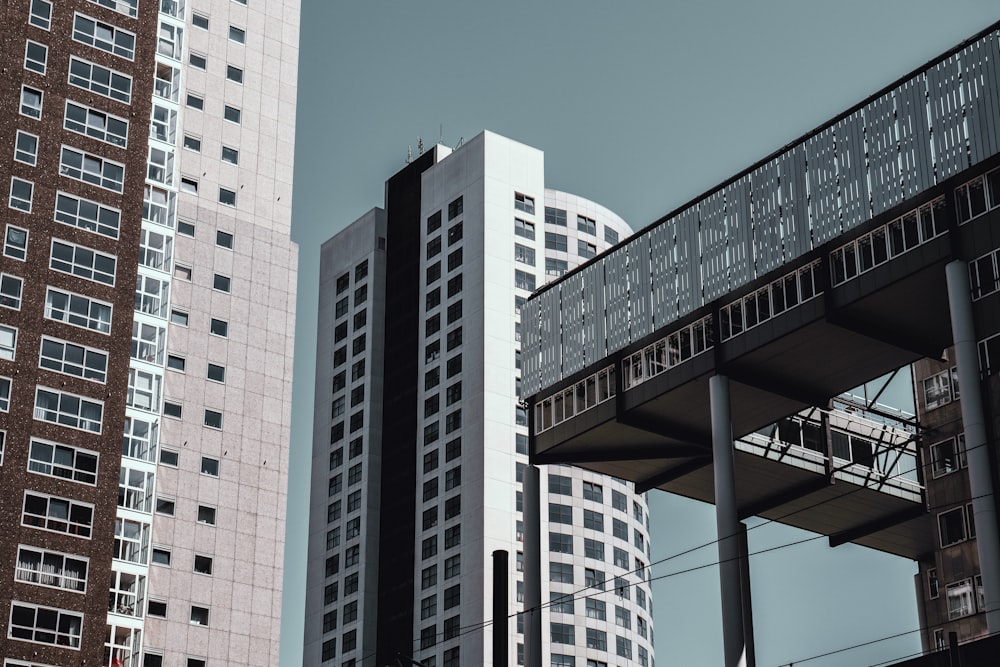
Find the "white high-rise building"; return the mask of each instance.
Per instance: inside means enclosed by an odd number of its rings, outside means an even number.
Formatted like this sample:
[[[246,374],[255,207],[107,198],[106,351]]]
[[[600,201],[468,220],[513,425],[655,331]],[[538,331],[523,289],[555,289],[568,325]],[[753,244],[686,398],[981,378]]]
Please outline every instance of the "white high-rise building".
[[[528,460],[528,416],[520,405],[520,306],[532,290],[628,236],[630,229],[621,218],[591,201],[545,188],[543,152],[486,131],[455,150],[436,145],[387,181],[385,209],[373,209],[322,246],[304,664],[394,664],[397,656],[439,666],[492,665],[492,582],[492,551],[509,550],[510,613],[523,609],[522,475]],[[647,505],[628,483],[573,467],[542,467],[542,573],[544,660],[547,665],[590,667],[653,663]],[[520,618],[511,618],[508,629],[510,662],[523,663],[524,629]]]

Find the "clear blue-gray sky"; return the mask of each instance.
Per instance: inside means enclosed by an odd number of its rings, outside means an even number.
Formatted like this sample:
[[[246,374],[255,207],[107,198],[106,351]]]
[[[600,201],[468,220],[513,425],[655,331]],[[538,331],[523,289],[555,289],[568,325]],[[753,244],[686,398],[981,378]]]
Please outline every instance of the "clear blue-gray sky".
[[[638,229],[999,19],[997,0],[706,0],[612,1],[303,0],[292,238],[301,245],[281,666],[301,665],[319,244],[383,199],[383,181],[404,165],[408,145],[416,153],[419,136],[428,147],[440,138],[449,146],[486,128],[545,150],[547,185],[601,202]],[[819,539],[754,556],[751,561],[758,665],[872,665],[920,651],[917,633],[802,663],[811,656],[917,629],[912,562],[849,545],[832,550]],[[722,665],[717,572],[709,568],[659,579],[653,587],[656,662],[660,665]],[[654,561],[715,539],[714,514],[709,506],[652,492]],[[750,532],[751,552],[808,538],[807,533],[770,524]],[[654,567],[656,577],[715,560],[714,546]]]

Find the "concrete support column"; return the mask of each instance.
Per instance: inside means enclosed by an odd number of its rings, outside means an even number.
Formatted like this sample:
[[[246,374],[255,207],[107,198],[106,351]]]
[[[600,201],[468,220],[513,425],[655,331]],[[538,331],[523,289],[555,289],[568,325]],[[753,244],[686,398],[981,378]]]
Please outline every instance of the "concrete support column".
[[[538,466],[530,465],[525,468],[523,481],[524,553],[524,597],[525,663],[525,667],[542,667],[542,626],[541,553],[540,482],[540,472]]]
[[[961,409],[965,438],[966,452],[979,559],[985,599],[987,627],[991,635],[1000,632],[1000,533],[998,529],[985,416],[983,412],[977,339],[974,326],[968,265],[965,261],[955,260],[946,265],[946,275],[955,353],[961,397]]]
[[[495,550],[492,555],[493,559],[493,666],[502,667],[508,664],[508,644],[510,636],[508,574],[508,552],[504,550]]]
[[[709,380],[712,429],[713,460],[718,546],[725,667],[745,667],[746,661],[740,556],[740,538],[742,530],[738,515],[735,490],[734,451],[728,378],[722,375],[714,375]]]

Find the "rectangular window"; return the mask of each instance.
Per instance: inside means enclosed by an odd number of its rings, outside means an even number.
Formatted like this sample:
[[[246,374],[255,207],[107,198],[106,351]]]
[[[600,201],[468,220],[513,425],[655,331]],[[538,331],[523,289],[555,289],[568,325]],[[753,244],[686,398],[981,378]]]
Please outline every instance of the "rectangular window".
[[[54,219],[58,222],[116,239],[118,239],[121,214],[119,210],[99,203],[61,192],[57,192]]]
[[[584,528],[592,529],[593,530],[603,532],[604,528],[604,518],[602,513],[584,509]]]
[[[545,271],[547,276],[560,276],[564,274],[568,271],[568,262],[565,260],[561,260],[550,258],[546,258],[545,263]]]
[[[566,210],[549,207],[545,207],[544,218],[546,224],[551,224],[565,227],[567,224],[567,214]]]
[[[26,253],[29,231],[21,228],[12,225],[8,225],[4,236],[3,255],[10,258],[22,261],[26,261]]]
[[[948,618],[951,620],[974,614],[975,610],[974,593],[971,579],[965,579],[946,586],[946,593],[948,608]]]
[[[56,372],[74,376],[102,383],[106,380],[108,356],[105,352],[66,341],[42,336],[39,366]]]
[[[115,280],[116,258],[79,245],[72,244],[53,238],[51,249],[50,265],[51,269],[97,282],[114,286]]]
[[[534,198],[520,193],[515,193],[514,200],[514,205],[515,209],[530,214],[534,214],[535,206]]]
[[[595,256],[597,252],[595,245],[582,240],[578,240],[578,256],[585,258],[590,258]]]
[[[577,230],[592,235],[596,235],[596,224],[594,220],[590,218],[581,215],[577,215]]]
[[[524,272],[520,270],[515,270],[515,287],[522,290],[531,291],[535,291],[535,276],[532,274]]]
[[[549,503],[549,523],[559,523],[568,525],[572,525],[572,508],[571,506],[554,503]]]
[[[600,485],[595,483],[584,481],[583,484],[583,496],[585,500],[591,500],[596,502],[603,503],[603,487]]]
[[[23,280],[15,276],[0,273],[0,306],[16,310],[20,309],[21,303]]]
[[[75,13],[74,20],[73,40],[77,41],[124,58],[130,60],[134,57],[136,39],[134,34],[117,27],[111,24],[102,22],[80,13]]]
[[[515,219],[515,235],[531,240],[535,240],[535,227],[534,223],[516,218]]]
[[[204,107],[204,99],[200,96],[188,93],[186,100],[186,106],[201,111]]]
[[[207,66],[207,58],[203,55],[192,51],[189,55],[189,64],[196,69],[205,70]]]
[[[226,78],[231,81],[242,84],[244,80],[244,73],[243,69],[236,67],[232,65],[227,65]]]
[[[461,196],[449,203],[448,208],[448,219],[449,221],[462,214],[464,208],[463,197]]]
[[[619,241],[619,236],[618,232],[611,228],[605,225],[604,230],[604,238],[606,243],[613,245],[617,244]]]
[[[586,538],[584,539],[585,555],[587,558],[591,558],[602,561],[604,560],[604,546],[603,542],[598,541]]]
[[[73,56],[70,59],[69,80],[70,84],[127,104],[131,103],[132,78],[122,73]]]
[[[17,335],[18,329],[4,325],[0,325],[0,359],[15,360]]]
[[[198,523],[201,523],[209,525],[216,525],[216,508],[199,504],[197,518]]]
[[[238,124],[242,123],[241,122],[241,110],[235,107],[228,105],[224,105],[224,120]]]
[[[211,334],[223,337],[228,337],[228,322],[220,319],[212,318],[210,324],[210,330]]]
[[[447,270],[452,271],[461,266],[463,259],[463,254],[462,247],[448,254],[447,263]]]
[[[26,41],[24,68],[38,73],[44,75],[46,71],[47,55],[48,48],[44,45],[30,40]]]
[[[236,192],[220,186],[218,200],[223,205],[235,207],[236,205]]]
[[[29,526],[49,531],[64,533],[87,539],[91,536],[94,509],[91,505],[25,490],[22,514],[22,525]]]
[[[205,30],[209,30],[209,17],[196,13],[192,15],[192,25],[197,28]]]
[[[32,209],[33,191],[34,183],[12,176],[9,199],[9,207],[26,213],[30,213]]]
[[[239,165],[239,150],[227,146],[223,146],[221,153],[221,161],[236,165]]]
[[[83,615],[59,609],[12,601],[8,635],[12,639],[67,647],[78,650],[80,649]]]
[[[48,287],[46,295],[45,317],[52,320],[64,322],[71,325],[93,330],[103,333],[110,333],[112,305],[88,297]]]
[[[531,266],[535,266],[535,253],[534,249],[517,243],[515,243],[514,256],[514,260]]]
[[[550,551],[556,553],[573,554],[573,536],[571,535],[553,532],[550,532]]]
[[[120,147],[126,147],[128,135],[128,121],[122,118],[105,113],[67,99],[65,110],[64,121],[64,128],[73,132],[90,137],[109,144]]]
[[[545,232],[545,245],[546,249],[563,252],[567,252],[568,247],[567,242],[567,238],[565,235],[551,232]]]
[[[90,0],[90,2],[106,7],[132,18],[136,18],[138,14],[138,4],[139,0]]]
[[[15,580],[36,585],[62,589],[82,593],[86,592],[87,574],[89,562],[87,558],[31,546],[19,545],[16,564]]]
[[[209,409],[206,409],[204,413],[204,425],[207,427],[217,429],[221,429],[223,425],[223,417],[222,412]]]
[[[52,11],[52,3],[48,0],[31,0],[30,11],[28,23],[44,30],[49,30],[51,21]]]
[[[244,30],[240,28],[230,25],[228,35],[230,40],[240,44],[244,44],[245,42],[246,34]]]
[[[932,473],[935,478],[948,474],[966,466],[966,458],[964,448],[964,435],[960,435],[955,438],[931,445]]]
[[[572,494],[572,479],[569,477],[558,475],[553,473],[549,473],[548,480],[549,493],[571,496]]]
[[[103,403],[72,394],[42,387],[37,387],[36,392],[34,418],[39,420],[61,425],[76,429],[97,433],[101,432],[103,413]]]
[[[123,164],[111,161],[96,155],[84,152],[64,145],[61,150],[60,165],[60,175],[76,180],[92,184],[120,194],[123,190],[124,173],[125,169]]]
[[[38,146],[38,137],[18,129],[16,136],[14,160],[34,166],[37,162]]]
[[[19,113],[33,119],[40,119],[42,115],[43,103],[43,92],[39,90],[26,86],[22,86]]]

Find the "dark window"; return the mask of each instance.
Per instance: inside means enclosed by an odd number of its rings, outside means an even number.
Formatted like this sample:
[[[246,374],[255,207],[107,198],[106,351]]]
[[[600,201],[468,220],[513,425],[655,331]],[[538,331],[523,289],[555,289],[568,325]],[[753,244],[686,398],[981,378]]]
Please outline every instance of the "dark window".
[[[449,246],[461,240],[463,236],[463,222],[459,222],[448,229],[448,244]]]
[[[439,261],[427,267],[426,272],[426,284],[429,285],[439,279],[441,275],[441,263]]]
[[[342,293],[348,289],[350,284],[350,277],[349,273],[345,273],[337,278],[336,283],[336,291],[338,295]]]
[[[441,211],[438,211],[428,217],[427,222],[427,232],[428,234],[433,232],[440,228],[442,221],[442,216]]]
[[[458,215],[462,214],[464,206],[463,197],[460,196],[448,205],[448,219],[451,220],[458,216]]]
[[[449,254],[447,259],[448,263],[448,271],[452,271],[461,266],[462,262],[462,248],[459,248]]]
[[[461,354],[459,354],[447,360],[446,369],[446,376],[450,378],[460,373],[462,369],[462,358]]]
[[[447,283],[447,296],[451,297],[461,292],[462,290],[462,274],[458,274],[449,279]]]

